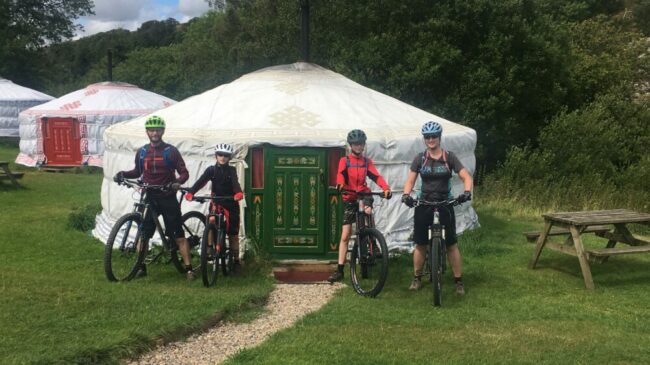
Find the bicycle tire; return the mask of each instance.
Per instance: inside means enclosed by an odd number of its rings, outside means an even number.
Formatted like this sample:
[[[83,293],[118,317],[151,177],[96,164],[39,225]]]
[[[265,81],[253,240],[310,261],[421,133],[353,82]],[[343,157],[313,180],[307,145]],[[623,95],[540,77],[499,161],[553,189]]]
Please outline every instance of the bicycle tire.
[[[138,213],[133,212],[125,215],[119,218],[114,225],[105,246],[104,261],[104,269],[106,277],[110,281],[128,281],[134,278],[138,270],[141,266],[148,250],[148,239],[143,238],[141,228],[142,216]],[[129,241],[132,236],[134,241]],[[138,242],[142,243],[139,245],[135,244]]]
[[[233,270],[234,262],[231,249],[230,248],[230,240],[225,233],[221,238],[220,263],[223,275],[228,277]]]
[[[205,287],[212,287],[216,282],[218,270],[218,255],[215,249],[215,244],[217,236],[217,230],[214,224],[210,224],[204,231],[203,238],[201,243],[200,268],[203,283]],[[212,233],[212,239],[210,242],[210,233]]]
[[[184,231],[184,235],[188,242],[190,253],[190,261],[194,270],[196,271],[200,269],[201,261],[201,243],[205,229],[205,215],[197,211],[191,211],[182,215],[182,227]],[[185,273],[186,270],[177,246],[173,245],[174,248],[171,251],[171,260],[174,265],[181,273]]]
[[[434,306],[441,306],[442,302],[442,296],[443,262],[444,258],[442,256],[442,241],[438,238],[433,238],[431,241],[431,249],[433,254],[431,256],[431,264],[433,281],[432,282],[433,298],[433,302]]]
[[[388,251],[384,236],[376,228],[364,228],[357,234],[358,238],[355,243],[352,250],[350,262],[350,271],[352,284],[354,289],[359,295],[369,297],[376,297],[382,290],[386,281],[388,273]]]

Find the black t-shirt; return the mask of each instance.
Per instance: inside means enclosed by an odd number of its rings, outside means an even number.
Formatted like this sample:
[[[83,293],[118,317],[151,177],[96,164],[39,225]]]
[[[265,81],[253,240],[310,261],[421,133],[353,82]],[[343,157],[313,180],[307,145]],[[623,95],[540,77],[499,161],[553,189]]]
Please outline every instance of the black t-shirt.
[[[424,152],[417,154],[410,167],[410,170],[419,174],[422,181],[422,198],[429,201],[440,201],[448,198],[451,190],[451,183],[452,171],[459,173],[464,167],[455,154],[449,151],[443,150],[443,154],[440,159],[434,159]]]

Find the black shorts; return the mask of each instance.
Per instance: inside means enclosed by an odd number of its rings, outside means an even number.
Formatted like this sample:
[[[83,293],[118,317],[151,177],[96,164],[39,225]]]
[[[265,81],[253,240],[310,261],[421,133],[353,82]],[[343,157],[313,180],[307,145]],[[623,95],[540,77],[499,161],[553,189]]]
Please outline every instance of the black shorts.
[[[414,217],[414,243],[420,245],[425,245],[429,244],[428,231],[433,222],[433,213],[434,207],[421,205],[415,208]],[[445,228],[445,242],[447,247],[457,243],[456,227],[454,210],[452,206],[446,207],[438,207],[440,222]]]
[[[154,197],[149,196],[147,200],[154,208],[158,214],[162,214],[165,227],[165,234],[169,237],[175,239],[184,237],[184,231],[182,227],[182,216],[179,203],[175,195],[170,196]],[[149,214],[150,218],[143,223],[143,232],[147,238],[151,238],[155,231],[155,224],[153,220],[154,218],[152,214]]]
[[[356,215],[358,211],[359,207],[358,201],[344,201],[343,204],[344,208],[343,221],[343,225],[349,224],[356,223]],[[364,204],[368,207],[372,207],[374,201],[372,196],[367,196],[363,198]]]
[[[240,226],[240,207],[238,202],[221,202],[218,204],[228,211],[229,222],[227,232],[225,232],[229,235],[238,235]],[[212,204],[211,207],[212,210]]]

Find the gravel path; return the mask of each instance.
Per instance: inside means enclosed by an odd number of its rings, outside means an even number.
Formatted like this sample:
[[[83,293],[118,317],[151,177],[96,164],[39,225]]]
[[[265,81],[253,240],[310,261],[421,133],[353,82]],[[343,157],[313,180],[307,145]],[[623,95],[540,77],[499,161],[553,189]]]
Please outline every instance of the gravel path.
[[[129,364],[150,364],[217,364],[242,349],[257,346],[277,331],[290,327],[299,319],[311,312],[318,310],[331,299],[335,291],[345,285],[339,283],[334,285],[324,284],[277,284],[275,289],[271,293],[263,315],[250,323],[221,323],[205,332],[191,337],[184,341],[170,343],[155,349]],[[218,346],[206,346],[206,343],[220,344]]]

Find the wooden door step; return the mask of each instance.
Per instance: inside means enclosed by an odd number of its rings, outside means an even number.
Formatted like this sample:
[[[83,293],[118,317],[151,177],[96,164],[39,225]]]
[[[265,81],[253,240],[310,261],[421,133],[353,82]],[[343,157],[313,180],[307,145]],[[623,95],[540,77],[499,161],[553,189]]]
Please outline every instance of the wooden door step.
[[[282,260],[274,262],[273,275],[278,282],[289,283],[319,283],[326,282],[328,278],[336,268],[336,264],[329,261],[307,260]]]

